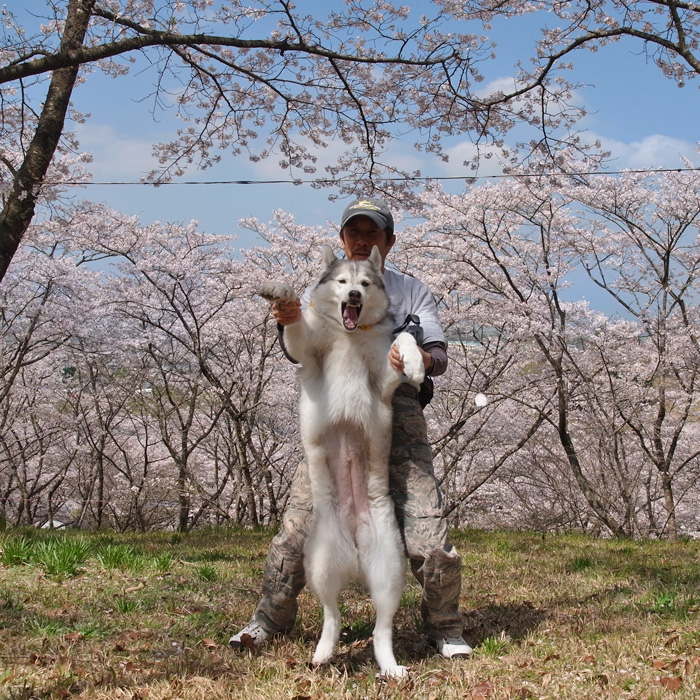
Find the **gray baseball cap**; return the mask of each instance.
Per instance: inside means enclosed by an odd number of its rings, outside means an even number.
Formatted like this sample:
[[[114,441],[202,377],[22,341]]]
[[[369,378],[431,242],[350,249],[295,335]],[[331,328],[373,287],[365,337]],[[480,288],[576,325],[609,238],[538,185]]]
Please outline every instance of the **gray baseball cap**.
[[[343,213],[341,221],[341,230],[349,220],[356,216],[361,215],[367,216],[371,219],[381,228],[387,230],[388,234],[393,234],[394,230],[394,223],[392,215],[386,203],[379,199],[371,197],[363,197],[355,200],[348,205]]]

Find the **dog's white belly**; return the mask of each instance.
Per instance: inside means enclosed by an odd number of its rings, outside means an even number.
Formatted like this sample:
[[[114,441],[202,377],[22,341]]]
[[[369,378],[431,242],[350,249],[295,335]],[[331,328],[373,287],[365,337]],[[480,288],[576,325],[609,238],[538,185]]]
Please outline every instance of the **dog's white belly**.
[[[374,636],[375,655],[382,671],[388,675],[400,677],[406,674],[406,668],[397,664],[392,647],[392,621],[399,604],[405,575],[405,563],[403,545],[396,521],[393,502],[388,492],[388,444],[378,461],[364,431],[354,423],[328,426],[328,431],[308,454],[309,470],[313,495],[313,525],[306,543],[305,566],[307,581],[324,606],[324,628],[314,656],[314,664],[326,663],[332,655],[340,633],[340,614],[337,602],[340,592],[351,579],[361,582],[369,589],[377,614]]]
[[[338,525],[346,531],[352,541],[356,542],[356,530],[371,519],[370,509],[369,478],[369,452],[366,437],[363,430],[352,423],[346,422],[335,426],[322,437],[321,444],[326,456],[326,464],[328,472],[328,490],[329,511],[333,512],[335,504],[335,515],[338,519]],[[373,500],[384,495],[376,493],[376,487],[372,496]]]

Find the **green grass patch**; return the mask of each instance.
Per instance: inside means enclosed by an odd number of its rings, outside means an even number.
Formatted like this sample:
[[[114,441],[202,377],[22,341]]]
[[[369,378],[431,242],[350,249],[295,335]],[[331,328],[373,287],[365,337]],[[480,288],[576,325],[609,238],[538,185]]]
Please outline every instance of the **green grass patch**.
[[[479,653],[484,656],[497,657],[501,656],[506,653],[510,645],[510,640],[503,631],[500,635],[484,639],[479,646]]]
[[[159,552],[153,557],[152,562],[154,567],[157,571],[161,573],[165,573],[169,571],[173,565],[174,559],[170,552]]]
[[[63,537],[53,537],[36,542],[32,550],[32,560],[42,566],[47,576],[62,578],[75,576],[91,555],[92,551],[91,543],[85,538]]]
[[[103,568],[110,570],[111,569],[129,570],[136,573],[144,568],[144,559],[134,546],[107,543],[97,549],[95,558]]]
[[[199,577],[205,581],[215,581],[219,578],[219,574],[217,568],[210,564],[206,564],[199,567],[197,573]]]
[[[26,626],[29,638],[48,639],[56,638],[65,633],[68,629],[62,621],[58,619],[48,617],[45,615],[39,615],[29,619]]]
[[[23,535],[4,537],[0,543],[0,562],[8,566],[17,566],[29,564],[32,560],[33,544],[31,539]]]
[[[590,557],[583,555],[570,559],[566,566],[566,570],[573,573],[577,572],[581,572],[594,568],[594,562]]]

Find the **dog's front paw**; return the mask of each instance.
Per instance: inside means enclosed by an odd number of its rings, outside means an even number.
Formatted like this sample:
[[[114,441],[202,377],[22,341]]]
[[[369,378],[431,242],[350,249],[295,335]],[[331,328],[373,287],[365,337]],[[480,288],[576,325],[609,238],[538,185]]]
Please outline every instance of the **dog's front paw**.
[[[299,298],[290,285],[283,283],[266,282],[259,289],[260,296],[271,302],[279,301],[290,302],[296,301]]]
[[[404,366],[404,373],[409,380],[414,386],[419,387],[423,380],[425,375],[425,370],[422,356],[413,335],[404,332],[399,334],[394,343],[397,347],[402,358]]]

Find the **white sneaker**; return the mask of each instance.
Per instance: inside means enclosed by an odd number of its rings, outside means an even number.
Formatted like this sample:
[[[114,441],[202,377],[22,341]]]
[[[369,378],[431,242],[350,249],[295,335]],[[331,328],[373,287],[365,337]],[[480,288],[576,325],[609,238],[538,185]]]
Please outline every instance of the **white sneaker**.
[[[265,630],[257,621],[252,620],[248,625],[235,635],[230,638],[229,645],[233,648],[239,650],[252,650],[262,647],[272,635]]]
[[[430,639],[431,642],[442,656],[449,659],[456,658],[467,658],[472,654],[473,650],[465,641],[462,637],[457,638],[452,638]]]

